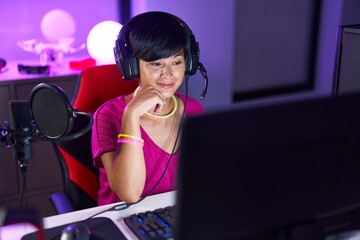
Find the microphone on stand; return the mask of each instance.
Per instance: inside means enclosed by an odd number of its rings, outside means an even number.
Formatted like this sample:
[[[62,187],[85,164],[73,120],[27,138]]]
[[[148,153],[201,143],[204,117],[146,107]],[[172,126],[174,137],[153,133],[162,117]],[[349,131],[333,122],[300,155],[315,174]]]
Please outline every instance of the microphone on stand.
[[[93,117],[91,113],[84,112],[80,112],[73,108],[68,98],[61,88],[54,84],[48,83],[41,83],[34,87],[30,95],[30,100],[9,100],[10,122],[6,121],[1,126],[1,133],[0,138],[1,142],[5,142],[5,147],[12,147],[13,151],[13,158],[19,162],[22,171],[26,172],[28,163],[33,154],[32,147],[33,139],[40,139],[52,141],[66,141],[75,139],[85,134],[91,129],[93,121]],[[80,115],[88,117],[87,125],[79,130],[71,132],[75,118]]]
[[[92,128],[93,118],[91,113],[80,112],[72,107],[66,95],[61,88],[54,84],[46,83],[41,83],[34,87],[30,95],[30,101],[20,100],[9,100],[10,116],[10,124],[7,120],[0,128],[0,141],[5,143],[5,147],[12,147],[13,153],[13,158],[19,162],[23,176],[23,184],[21,198],[21,210],[23,207],[23,199],[25,195],[27,166],[29,161],[33,156],[32,142],[34,138],[38,138],[53,141],[64,141],[76,139],[89,131]],[[88,119],[88,123],[85,127],[74,133],[69,134],[73,127],[74,118],[80,115],[85,115]]]

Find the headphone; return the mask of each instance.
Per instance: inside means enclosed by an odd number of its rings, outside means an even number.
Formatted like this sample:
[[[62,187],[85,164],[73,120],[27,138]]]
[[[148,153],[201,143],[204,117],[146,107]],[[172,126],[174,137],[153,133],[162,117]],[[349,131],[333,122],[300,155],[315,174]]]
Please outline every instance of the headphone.
[[[134,17],[127,23],[123,26],[115,42],[114,53],[116,63],[120,71],[122,72],[124,80],[128,80],[140,78],[139,77],[138,59],[133,55],[131,45],[129,39],[129,33],[133,23],[137,19],[146,14],[163,14],[169,16],[177,21],[184,29],[188,37],[189,43],[188,43],[186,63],[185,71],[185,75],[188,76],[194,75],[198,69],[199,69],[206,82],[205,83],[205,87],[202,94],[201,93],[201,98],[204,98],[207,92],[208,81],[207,77],[207,73],[203,65],[199,61],[199,57],[200,53],[199,49],[199,45],[195,38],[195,37],[191,30],[186,23],[179,18],[171,14],[163,12],[147,12],[138,15]]]

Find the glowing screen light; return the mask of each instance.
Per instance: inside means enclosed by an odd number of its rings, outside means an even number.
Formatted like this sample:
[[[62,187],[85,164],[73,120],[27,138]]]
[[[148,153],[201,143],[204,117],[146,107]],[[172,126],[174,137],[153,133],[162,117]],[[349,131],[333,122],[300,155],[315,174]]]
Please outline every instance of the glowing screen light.
[[[120,23],[113,21],[104,21],[95,25],[90,31],[87,38],[87,49],[89,54],[92,58],[96,60],[96,64],[98,65],[111,64],[115,63],[114,55],[113,50],[117,36],[122,26]]]

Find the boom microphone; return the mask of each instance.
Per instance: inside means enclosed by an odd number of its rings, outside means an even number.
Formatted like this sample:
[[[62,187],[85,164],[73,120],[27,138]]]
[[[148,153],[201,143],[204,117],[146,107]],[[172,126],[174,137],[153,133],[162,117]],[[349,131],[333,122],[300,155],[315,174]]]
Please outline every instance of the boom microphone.
[[[203,77],[205,81],[205,85],[201,95],[200,98],[203,99],[204,99],[207,93],[208,85],[208,77],[207,72],[205,68],[201,62],[198,62],[198,69]]]

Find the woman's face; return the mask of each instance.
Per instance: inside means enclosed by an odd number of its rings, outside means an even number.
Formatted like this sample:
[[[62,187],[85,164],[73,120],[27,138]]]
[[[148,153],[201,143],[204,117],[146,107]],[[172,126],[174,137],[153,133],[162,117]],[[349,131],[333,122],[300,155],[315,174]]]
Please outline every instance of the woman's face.
[[[182,83],[184,78],[185,70],[185,63],[184,54],[180,53],[169,57],[149,62],[144,61],[140,59],[139,61],[140,81],[140,86],[145,86],[149,85],[153,87],[161,93],[165,98],[169,98],[175,93]]]

